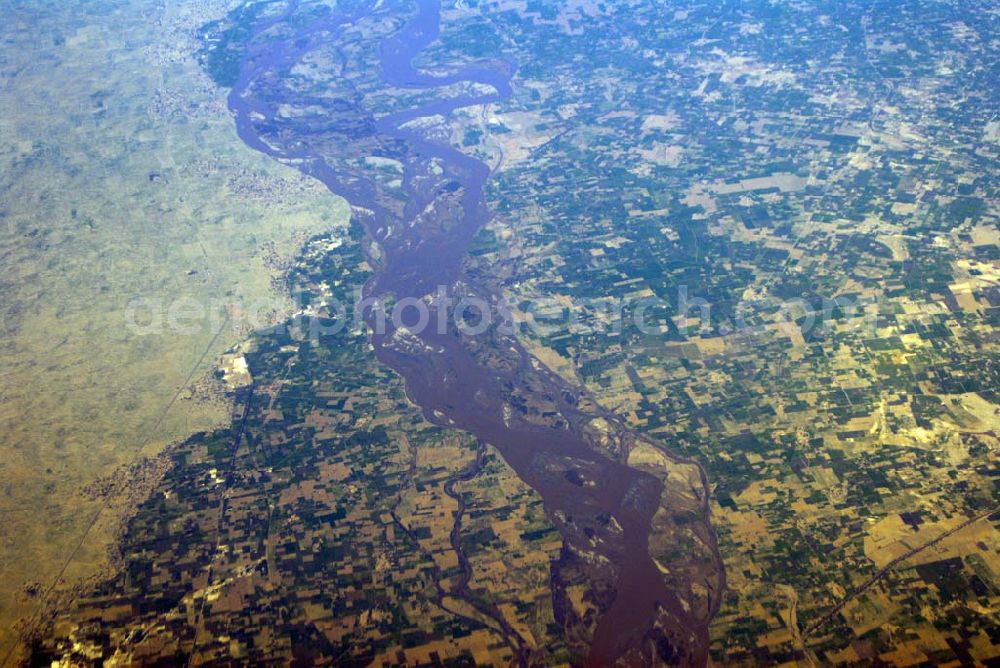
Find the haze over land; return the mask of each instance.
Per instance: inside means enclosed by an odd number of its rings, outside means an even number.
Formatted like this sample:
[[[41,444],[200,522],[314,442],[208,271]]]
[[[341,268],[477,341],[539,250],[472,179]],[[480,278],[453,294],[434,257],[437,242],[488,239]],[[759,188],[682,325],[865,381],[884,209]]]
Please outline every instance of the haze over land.
[[[228,401],[191,398],[223,351],[246,337],[245,322],[232,321],[219,333],[223,308],[263,304],[286,309],[292,303],[285,290],[272,290],[272,278],[283,276],[280,261],[294,253],[309,235],[346,223],[343,204],[295,173],[258,156],[235,141],[223,91],[199,70],[195,29],[224,11],[224,3],[163,3],[132,1],[85,4],[57,2],[2,3],[0,93],[0,251],[5,269],[0,282],[0,324],[3,330],[0,376],[0,641],[5,651],[18,617],[38,603],[24,588],[47,587],[68,559],[102,501],[94,495],[107,484],[99,481],[141,456],[154,457],[168,444],[228,420]],[[186,334],[164,326],[144,336],[126,327],[126,306],[137,297],[158,304],[162,320],[177,301],[188,298],[207,312]],[[108,511],[68,566],[67,580],[93,576],[102,567],[119,520]],[[145,324],[148,311],[140,307],[136,317]]]

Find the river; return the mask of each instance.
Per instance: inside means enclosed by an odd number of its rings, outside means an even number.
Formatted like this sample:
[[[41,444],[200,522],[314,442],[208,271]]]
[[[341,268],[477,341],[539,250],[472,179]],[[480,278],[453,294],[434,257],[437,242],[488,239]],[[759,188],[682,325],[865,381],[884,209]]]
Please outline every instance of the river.
[[[475,233],[491,218],[483,193],[491,167],[429,134],[414,120],[447,115],[457,109],[507,100],[518,68],[513,61],[479,62],[453,70],[426,72],[413,68],[413,58],[439,35],[440,9],[436,0],[426,0],[414,12],[412,6],[377,3],[303,22],[290,20],[302,9],[297,1],[259,23],[229,99],[240,138],[251,147],[321,180],[331,192],[347,199],[371,241],[374,275],[363,290],[372,303],[365,309],[377,358],[404,378],[409,398],[436,424],[464,430],[497,447],[512,469],[543,498],[547,514],[563,536],[564,547],[552,573],[557,618],[590,646],[587,664],[674,662],[704,664],[707,660],[707,620],[716,609],[725,582],[708,521],[707,488],[703,474],[701,520],[715,560],[704,568],[715,577],[708,616],[688,610],[685,592],[667,583],[649,554],[650,527],[663,495],[662,479],[625,465],[623,453],[597,446],[587,427],[598,416],[614,426],[616,443],[632,443],[644,439],[594,403],[583,388],[572,386],[533,359],[514,336],[494,328],[475,336],[453,325],[454,311],[442,302],[431,303],[432,323],[440,313],[449,324],[445,329],[377,327],[379,305],[387,300],[422,299],[439,292],[455,299],[472,297],[494,305],[502,300],[482,277],[471,275],[463,262]],[[290,71],[308,55],[344,39],[342,54],[350,52],[362,25],[370,33],[390,22],[394,13],[407,19],[378,37],[377,77],[386,91],[453,91],[412,107],[385,113],[365,107],[366,97],[345,87],[337,96],[302,92],[288,84]],[[390,192],[384,182],[357,167],[357,160],[372,155],[402,163],[402,181]],[[596,619],[576,619],[565,595],[566,586],[584,579],[600,612]],[[289,118],[288,106],[307,111]]]

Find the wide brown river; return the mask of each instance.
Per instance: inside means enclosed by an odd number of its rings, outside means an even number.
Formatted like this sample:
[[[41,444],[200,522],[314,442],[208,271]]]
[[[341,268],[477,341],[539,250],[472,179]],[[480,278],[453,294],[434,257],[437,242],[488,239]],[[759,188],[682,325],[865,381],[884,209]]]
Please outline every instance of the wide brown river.
[[[253,148],[321,180],[332,192],[347,199],[369,238],[374,274],[364,291],[372,301],[365,310],[376,356],[404,378],[409,396],[433,423],[464,430],[497,447],[519,476],[542,496],[547,513],[565,541],[561,557],[552,570],[556,612],[565,628],[577,628],[590,647],[587,664],[676,662],[702,665],[707,659],[707,617],[689,610],[676,587],[669,587],[649,554],[650,527],[664,490],[661,479],[626,466],[621,455],[597,446],[585,429],[595,417],[605,417],[615,428],[618,443],[641,439],[593,402],[582,388],[573,387],[534,360],[513,336],[495,327],[477,335],[456,327],[454,310],[440,301],[428,304],[431,326],[398,329],[390,322],[379,328],[378,304],[406,299],[429,301],[426,296],[472,297],[493,305],[502,301],[481,276],[472,276],[463,263],[473,236],[491,217],[483,195],[491,170],[484,163],[428,135],[414,119],[448,115],[457,108],[507,100],[517,68],[513,62],[485,62],[429,73],[413,68],[414,57],[438,36],[440,13],[436,1],[429,0],[418,5],[377,3],[304,21],[298,1],[259,22],[229,100],[241,139]],[[344,73],[343,81],[331,74],[329,95],[294,83],[293,68],[318,53],[327,54],[323,62]],[[567,584],[583,579],[593,592],[600,614],[596,620],[573,620],[563,592]],[[386,94],[449,91],[440,95],[414,95],[417,105],[385,111],[372,107],[373,85]],[[402,164],[401,181],[391,186],[359,164],[370,155]],[[705,568],[717,574],[709,608],[716,611],[724,582],[713,535],[714,562]],[[373,74],[368,90],[358,90],[346,75],[368,67]],[[702,518],[708,536],[707,486],[702,475]],[[377,62],[349,62],[356,53],[377,54]],[[363,39],[376,40],[375,49],[356,46]],[[440,314],[447,327],[436,327]]]

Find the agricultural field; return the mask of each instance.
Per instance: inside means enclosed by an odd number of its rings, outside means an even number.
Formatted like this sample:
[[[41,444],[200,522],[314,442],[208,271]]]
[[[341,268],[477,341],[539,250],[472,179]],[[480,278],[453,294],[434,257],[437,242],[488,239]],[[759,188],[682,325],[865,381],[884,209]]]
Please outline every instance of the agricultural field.
[[[990,665],[1000,660],[1000,194],[996,177],[1000,151],[1000,13],[989,0],[658,2],[220,0],[207,3],[101,0],[73,13],[60,4],[0,3],[13,19],[0,29],[4,113],[0,115],[0,323],[4,353],[0,377],[0,638],[31,664],[613,665]]]

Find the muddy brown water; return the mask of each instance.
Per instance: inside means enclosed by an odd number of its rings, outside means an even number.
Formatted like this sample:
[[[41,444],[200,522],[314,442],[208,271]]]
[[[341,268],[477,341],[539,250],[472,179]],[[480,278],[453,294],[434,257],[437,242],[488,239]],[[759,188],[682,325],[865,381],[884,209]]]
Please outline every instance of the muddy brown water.
[[[403,124],[471,105],[502,101],[510,95],[516,64],[510,61],[482,62],[442,73],[427,74],[412,67],[413,58],[438,36],[440,16],[438,2],[429,0],[414,6],[378,3],[304,23],[287,21],[300,9],[298,1],[255,27],[258,36],[243,60],[240,76],[229,97],[240,138],[251,147],[313,176],[351,203],[356,216],[379,247],[375,272],[364,293],[371,299],[420,299],[442,288],[455,296],[472,295],[493,304],[500,298],[462,268],[472,237],[490,218],[483,191],[491,172],[486,164]],[[707,622],[686,612],[676,592],[668,588],[648,552],[650,527],[663,490],[661,480],[631,468],[591,444],[581,430],[593,416],[579,407],[583,392],[537,364],[514,337],[494,331],[472,337],[456,328],[448,311],[449,327],[399,333],[390,323],[371,337],[377,357],[404,378],[409,396],[433,423],[464,430],[497,447],[517,474],[538,492],[564,541],[563,555],[553,569],[554,582],[571,566],[589,578],[603,609],[594,629],[587,664],[608,665],[629,653],[629,662],[647,662],[657,657],[628,652],[643,645],[656,646],[649,633],[661,609],[695,641],[684,647],[659,645],[659,658],[701,664],[707,660]],[[380,83],[397,89],[430,90],[461,83],[486,84],[491,92],[436,99],[420,106],[379,116],[377,110],[365,109],[363,97],[307,95],[286,84],[288,70],[314,49],[328,49],[355,27],[374,18],[392,20],[393,12],[406,18],[380,40]],[[371,154],[400,161],[403,165],[402,198],[351,162]],[[311,108],[312,112],[289,119],[278,112],[287,105]],[[565,600],[555,601],[557,614],[564,622],[571,613]],[[379,313],[371,306],[364,313],[374,330]],[[537,420],[538,406],[549,406],[544,420]],[[433,324],[441,306],[431,309]]]

